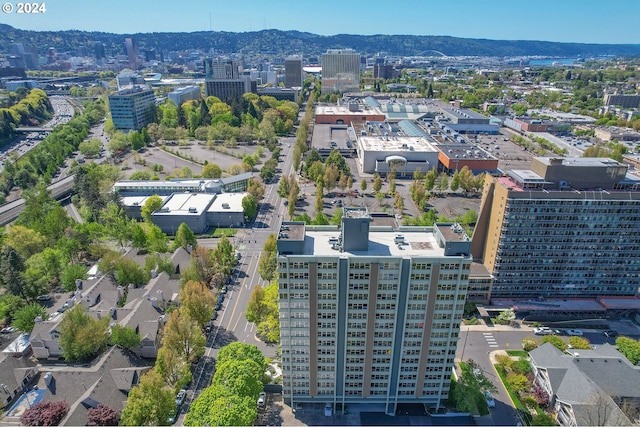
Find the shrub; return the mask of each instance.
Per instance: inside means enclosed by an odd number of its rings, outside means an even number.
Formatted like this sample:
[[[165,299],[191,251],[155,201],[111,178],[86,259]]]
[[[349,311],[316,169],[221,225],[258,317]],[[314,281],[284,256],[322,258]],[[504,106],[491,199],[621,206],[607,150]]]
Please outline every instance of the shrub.
[[[43,426],[57,426],[62,420],[68,412],[69,406],[65,401],[58,401],[56,402],[39,402],[33,405],[24,412],[20,419],[20,420],[23,425],[32,426],[36,425]]]
[[[542,338],[542,343],[550,343],[563,352],[567,349],[567,343],[561,338],[557,336],[553,335],[547,335],[543,337]]]
[[[531,367],[529,361],[525,359],[519,359],[518,361],[514,362],[513,366],[513,370],[517,372],[518,373],[525,375],[530,373],[531,371]]]
[[[90,408],[87,414],[87,426],[117,426],[119,421],[120,415],[118,411],[108,406],[100,404],[95,408]]]
[[[512,369],[514,362],[512,358],[510,356],[506,355],[496,355],[496,360],[500,366],[502,366],[505,370],[509,371]]]
[[[507,374],[507,380],[510,384],[512,390],[518,394],[522,393],[528,389],[528,378],[524,375],[513,372]]]
[[[582,337],[576,336],[571,336],[568,340],[570,346],[575,349],[591,349],[591,345],[588,339]]]
[[[522,341],[523,349],[528,352],[538,347],[538,343],[536,339],[532,337],[525,337]]]
[[[542,388],[540,386],[536,385],[534,389],[534,391],[533,396],[539,405],[547,405],[549,401],[549,396],[547,392]]]

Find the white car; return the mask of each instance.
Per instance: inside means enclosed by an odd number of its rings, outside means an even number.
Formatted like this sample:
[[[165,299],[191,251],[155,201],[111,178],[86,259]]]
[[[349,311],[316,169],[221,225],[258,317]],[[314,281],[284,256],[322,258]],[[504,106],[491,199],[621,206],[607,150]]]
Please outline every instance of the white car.
[[[496,404],[494,399],[493,398],[491,393],[487,390],[484,393],[488,408],[495,408]]]
[[[550,335],[554,334],[553,330],[547,327],[538,327],[534,328],[534,334],[537,335]]]
[[[567,335],[570,336],[583,336],[583,334],[582,330],[578,329],[568,329],[567,331]]]
[[[265,406],[266,404],[266,394],[265,392],[261,392],[257,401],[257,406],[261,408]]]

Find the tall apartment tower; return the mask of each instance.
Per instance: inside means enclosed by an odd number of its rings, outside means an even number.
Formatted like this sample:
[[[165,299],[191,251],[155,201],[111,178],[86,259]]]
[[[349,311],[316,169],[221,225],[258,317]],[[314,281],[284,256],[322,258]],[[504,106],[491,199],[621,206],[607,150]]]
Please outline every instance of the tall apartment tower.
[[[398,403],[421,403],[438,409],[448,397],[451,373],[458,341],[459,328],[466,296],[471,262],[469,240],[460,227],[454,224],[415,228],[379,226],[365,208],[345,208],[341,227],[315,227],[299,222],[283,222],[277,239],[281,346],[284,399],[291,406],[303,402],[329,404],[338,409],[354,403],[370,403],[384,406],[386,413],[395,414]]]
[[[289,88],[298,87],[303,87],[303,60],[301,56],[290,56],[285,59],[285,86]]]
[[[601,158],[555,158],[539,157],[532,161],[531,170],[513,170],[503,177],[487,177],[478,219],[473,237],[472,252],[474,259],[483,263],[494,278],[491,298],[595,298],[601,296],[637,296],[640,283],[640,178],[627,173],[627,166],[611,159]]]
[[[361,55],[352,49],[329,49],[326,53],[322,54],[321,62],[322,70],[322,93],[328,93],[358,91],[360,82],[360,71]]]

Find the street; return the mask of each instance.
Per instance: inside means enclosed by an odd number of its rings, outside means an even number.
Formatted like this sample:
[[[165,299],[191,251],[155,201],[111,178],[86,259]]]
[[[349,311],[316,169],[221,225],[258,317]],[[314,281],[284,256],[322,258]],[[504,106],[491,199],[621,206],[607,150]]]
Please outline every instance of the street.
[[[286,208],[277,193],[279,179],[270,184],[266,184],[265,195],[259,206],[259,211],[256,218],[248,228],[242,229],[231,239],[232,246],[242,255],[233,272],[232,281],[214,327],[207,338],[205,353],[194,370],[193,385],[181,410],[177,424],[181,424],[190,405],[206,387],[210,385],[215,369],[215,360],[218,350],[228,344],[236,341],[256,345],[266,358],[276,357],[277,345],[267,345],[256,338],[256,325],[245,320],[245,310],[255,286],[266,286],[268,283],[260,278],[258,271],[259,260],[265,241],[270,234],[277,233],[281,222],[285,218]],[[294,142],[294,138],[282,138],[281,143],[283,148],[281,156],[283,160],[278,166],[283,175],[293,173],[293,150],[287,147]],[[211,248],[217,246],[218,238],[208,238],[197,241],[199,245]]]

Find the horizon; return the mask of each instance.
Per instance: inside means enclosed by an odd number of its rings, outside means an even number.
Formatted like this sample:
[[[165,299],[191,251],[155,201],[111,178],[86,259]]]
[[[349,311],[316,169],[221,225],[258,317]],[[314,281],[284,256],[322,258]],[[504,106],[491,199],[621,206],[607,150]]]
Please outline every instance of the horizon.
[[[640,45],[640,34],[637,30],[636,16],[640,16],[640,2],[633,0],[617,0],[614,7],[602,8],[602,3],[594,0],[576,1],[540,0],[536,3],[516,4],[506,0],[493,0],[487,3],[470,0],[452,2],[410,0],[396,4],[391,8],[363,7],[364,1],[347,3],[330,0],[309,7],[302,2],[290,0],[278,0],[277,7],[265,8],[264,3],[256,0],[246,0],[241,8],[224,2],[206,3],[202,0],[186,0],[191,7],[180,7],[165,0],[141,0],[131,3],[121,0],[99,3],[79,3],[72,0],[55,0],[41,3],[46,5],[46,12],[37,14],[2,13],[0,23],[25,31],[82,31],[129,35],[153,33],[189,33],[205,31],[243,33],[267,30],[296,31],[323,36],[354,35],[432,36],[503,41],[531,41],[564,43]],[[115,13],[113,19],[103,19]]]

